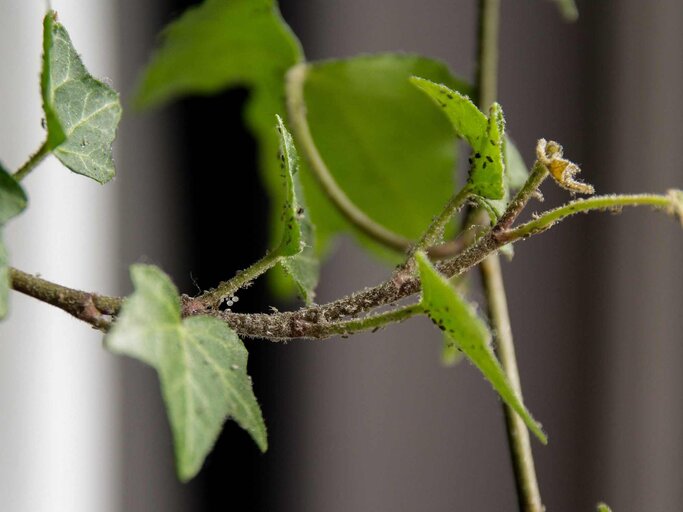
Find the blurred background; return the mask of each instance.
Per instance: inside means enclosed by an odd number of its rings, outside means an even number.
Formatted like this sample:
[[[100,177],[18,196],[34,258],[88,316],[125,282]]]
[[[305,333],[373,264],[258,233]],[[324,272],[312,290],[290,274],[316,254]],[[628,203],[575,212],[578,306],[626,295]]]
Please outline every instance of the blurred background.
[[[516,510],[516,501],[500,405],[490,387],[468,363],[447,369],[439,365],[440,334],[421,319],[353,339],[279,344],[249,340],[250,368],[269,428],[270,451],[262,456],[245,433],[230,423],[195,481],[181,486],[174,476],[170,433],[153,370],[102,351],[99,334],[52,308],[13,294],[11,319],[0,326],[0,510],[15,511],[373,511]],[[631,210],[617,216],[594,214],[574,219],[517,247],[515,260],[503,263],[526,401],[551,436],[547,448],[534,444],[542,496],[549,511],[589,511],[601,499],[618,511],[679,511],[683,502],[683,314],[683,234],[676,222],[646,210]],[[8,227],[6,237],[13,261],[22,269],[77,288],[123,294],[130,292],[127,265],[139,261],[161,265],[188,294],[212,285],[258,258],[265,251],[268,201],[255,173],[256,145],[239,120],[247,92],[237,90],[211,98],[192,98],[155,113],[125,112],[116,147],[118,174],[114,184],[103,187],[71,174],[51,159],[25,181],[32,207]],[[675,0],[579,2],[580,22],[565,25],[551,2],[540,0],[503,2],[499,93],[511,133],[529,163],[537,137],[559,140],[598,192],[659,192],[683,186],[681,128],[683,121],[683,4]],[[476,1],[472,0],[281,1],[282,12],[302,41],[309,60],[388,50],[414,51],[446,60],[459,76],[474,78]],[[162,26],[195,2],[179,0],[51,0],[90,70],[121,91],[125,107]],[[43,1],[0,0],[0,157],[9,168],[17,168],[42,140],[38,83]],[[385,278],[389,271],[344,239],[324,266],[317,300],[322,303]],[[239,297],[242,311],[264,311],[276,302],[261,282]],[[567,195],[546,185],[546,206],[565,200]],[[227,139],[240,160],[228,165],[223,157]],[[232,188],[232,203],[218,202]]]

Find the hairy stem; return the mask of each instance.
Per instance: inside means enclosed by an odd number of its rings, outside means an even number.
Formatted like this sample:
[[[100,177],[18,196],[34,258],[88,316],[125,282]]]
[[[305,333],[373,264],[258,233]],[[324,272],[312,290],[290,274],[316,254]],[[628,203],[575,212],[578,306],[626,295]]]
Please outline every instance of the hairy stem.
[[[48,146],[47,139],[41,146],[13,175],[13,176],[16,181],[20,181],[28,175],[34,168],[38,166],[42,161],[50,152]]]
[[[497,342],[497,351],[503,368],[514,390],[521,396],[521,387],[501,267],[497,254],[493,254],[483,261],[480,268],[491,319]],[[509,446],[513,465],[520,509],[526,512],[542,512],[544,508],[541,499],[535,471],[528,429],[517,413],[504,404]],[[497,89],[498,37],[499,32],[500,0],[479,0],[479,69],[478,79],[479,106],[483,111],[496,100]],[[526,181],[528,186],[523,188],[524,194],[518,194],[516,199],[522,199],[518,205],[514,200],[503,216],[498,227],[504,230],[514,221],[528,201],[530,196],[547,174],[538,169],[536,164],[532,177],[538,180],[534,187],[531,179]]]
[[[533,167],[528,179],[512,200],[499,220],[499,227],[503,229],[509,229],[522,211],[523,211],[529,201],[538,190],[540,186],[549,175],[548,168],[539,162],[536,162]]]
[[[223,299],[234,295],[238,290],[247,285],[278,263],[283,258],[277,250],[268,253],[259,260],[244,270],[238,272],[232,279],[220,283],[216,288],[201,295],[196,299],[211,307],[217,308]]]
[[[513,390],[522,398],[522,392],[515,352],[512,332],[500,262],[500,258],[491,256],[484,260],[480,267],[492,325],[495,329],[497,344],[497,353]],[[540,512],[544,510],[537,481],[533,456],[528,428],[518,414],[509,407],[504,406],[509,448],[513,462],[520,510],[527,512]]]
[[[201,296],[194,298],[184,297],[184,316],[210,314],[223,318],[239,335],[270,340],[326,337],[341,333],[350,333],[379,326],[378,322],[400,321],[420,311],[399,309],[390,312],[358,319],[354,317],[381,306],[391,304],[420,291],[419,279],[406,269],[400,269],[388,281],[324,305],[316,305],[291,312],[267,314],[251,314],[211,311],[207,310]],[[11,285],[15,290],[59,308],[80,319],[102,329],[101,316],[116,316],[123,302],[122,298],[99,295],[65,287],[15,269],[10,269]],[[533,229],[528,229],[528,225],[543,220],[545,215],[536,220],[515,229],[505,230],[499,223],[480,237],[456,256],[436,264],[438,270],[447,277],[456,277],[462,275],[504,245],[541,232]],[[577,201],[581,205],[589,201],[593,202],[593,208],[600,210],[608,209],[625,198],[637,199],[629,205],[642,204],[649,205],[683,217],[676,195],[668,196],[610,196],[611,203],[605,205],[600,197]],[[553,216],[552,223],[558,222],[577,212],[567,210],[571,203],[547,213]],[[509,206],[509,210],[514,209],[524,195],[528,199],[532,194],[524,194],[524,187]],[[510,212],[506,212],[501,219],[515,216]],[[556,216],[557,210],[566,211],[565,215]],[[91,300],[98,314],[89,308]],[[234,279],[245,279],[240,274]],[[643,197],[652,199],[643,202]],[[533,173],[528,180],[534,180]],[[585,205],[581,211],[588,211]],[[341,329],[327,335],[337,328]]]
[[[304,315],[299,312],[291,312],[271,314],[245,314],[229,312],[211,312],[212,316],[217,316],[223,320],[242,336],[253,338],[266,338],[272,341],[282,341],[292,339],[324,339],[339,335],[346,336],[364,331],[378,329],[390,324],[403,321],[422,312],[422,305],[414,304],[393,310],[356,319],[332,321],[328,321],[320,316],[310,315],[311,311]]]
[[[439,215],[435,218],[431,224],[411,251],[411,255],[418,250],[425,250],[440,241],[444,230],[447,224],[451,219],[460,209],[465,203],[471,195],[470,187],[468,183],[457,193],[453,195]]]
[[[673,206],[673,200],[670,196],[651,194],[635,194],[633,195],[616,195],[598,196],[572,201],[562,206],[546,212],[533,220],[519,226],[506,232],[504,236],[510,241],[521,239],[540,233],[550,228],[558,222],[577,213],[597,210],[618,212],[624,206],[648,206],[669,211]]]
[[[73,289],[59,285],[10,267],[10,280],[13,289],[61,309],[75,317],[88,323],[101,330],[106,330],[111,322],[110,317],[118,312],[123,302],[122,298],[104,296]]]

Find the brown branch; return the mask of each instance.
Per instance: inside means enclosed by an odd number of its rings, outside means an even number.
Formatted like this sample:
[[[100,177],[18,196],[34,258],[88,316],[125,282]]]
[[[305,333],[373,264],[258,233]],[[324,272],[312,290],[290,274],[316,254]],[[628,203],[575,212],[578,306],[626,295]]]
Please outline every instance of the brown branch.
[[[101,330],[107,330],[111,322],[113,315],[117,314],[124,299],[117,297],[110,297],[82,291],[56,284],[36,276],[11,268],[10,273],[11,286],[15,290],[61,309],[78,319],[84,321]]]
[[[357,317],[378,307],[393,304],[420,291],[420,282],[410,266],[400,266],[393,274],[390,279],[374,287],[363,290],[324,305],[315,305],[292,312],[265,314],[246,314],[217,311],[200,297],[182,296],[182,313],[184,317],[206,314],[220,317],[241,336],[276,340],[298,338],[325,338],[336,334],[353,333],[367,328],[369,318],[380,318],[387,321],[396,321],[390,313],[361,318]],[[101,330],[106,330],[120,309],[123,302],[122,298],[99,295],[65,287],[15,269],[10,269],[11,287],[18,291],[59,308]],[[500,222],[454,257],[437,263],[438,270],[448,277],[461,275],[511,240]],[[530,178],[535,187],[523,187],[512,202],[510,210],[501,218],[511,225],[540,182]]]

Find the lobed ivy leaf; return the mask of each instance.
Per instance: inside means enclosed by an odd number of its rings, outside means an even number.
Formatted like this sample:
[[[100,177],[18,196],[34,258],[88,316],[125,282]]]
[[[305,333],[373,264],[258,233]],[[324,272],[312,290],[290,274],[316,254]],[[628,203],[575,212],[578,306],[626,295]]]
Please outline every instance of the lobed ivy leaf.
[[[400,54],[380,54],[310,64],[304,86],[304,96],[309,126],[319,152],[339,185],[352,202],[376,222],[409,239],[417,239],[448,200],[454,189],[453,173],[456,161],[456,149],[448,123],[408,81],[410,76],[419,74],[464,91],[469,90],[468,86],[454,78],[443,63],[414,55]],[[380,246],[359,233],[337,212],[308,170],[304,169],[303,181],[313,220],[317,228],[319,248],[324,248],[333,237],[341,233],[353,233],[363,243],[382,255],[387,255]]]
[[[156,267],[138,264],[131,267],[131,275],[135,291],[125,302],[117,321],[104,339],[108,350],[138,359],[156,369],[167,409],[174,440],[177,471],[181,481],[188,481],[197,474],[215,442],[226,419],[230,417],[249,433],[262,451],[267,449],[266,431],[260,408],[253,393],[251,380],[246,371],[248,353],[238,335],[224,323],[214,317],[198,316],[182,319],[180,298],[176,288],[166,274]]]
[[[16,216],[24,210],[27,204],[27,198],[23,189],[20,185],[0,164],[0,320],[6,316],[8,309],[8,297],[10,288],[8,255],[2,239],[2,229],[9,220]]]
[[[281,222],[283,228],[282,241],[277,251],[284,257],[280,262],[286,273],[293,278],[306,302],[311,304],[315,295],[314,290],[317,285],[319,273],[319,263],[314,251],[315,239],[315,228],[308,217],[302,188],[300,184],[299,159],[292,136],[286,128],[281,118],[277,115],[277,129],[280,140],[280,167],[285,186],[285,199]]]
[[[72,171],[103,183],[109,181],[115,173],[112,155],[112,146],[122,111],[118,94],[109,86],[97,80],[89,74],[73,46],[66,30],[57,20],[57,14],[51,10],[44,18],[43,60],[41,78],[41,89],[47,132],[47,146],[62,163]]]
[[[424,253],[420,252],[416,254],[422,285],[422,305],[429,318],[457,344],[469,359],[492,385],[505,403],[517,412],[529,428],[543,444],[547,444],[547,438],[540,425],[533,418],[518,395],[511,386],[490,345],[491,335],[487,326],[479,317],[473,307],[460,297],[449,282],[433,267]]]
[[[503,152],[505,123],[502,110],[499,104],[495,103],[490,107],[488,118],[484,115],[468,97],[453,90],[443,84],[415,76],[410,79],[413,84],[429,96],[442,110],[450,121],[457,134],[467,140],[472,149],[472,155],[470,159],[470,169],[469,182],[473,192],[483,198],[496,200],[503,199],[505,194],[504,171],[504,156]]]

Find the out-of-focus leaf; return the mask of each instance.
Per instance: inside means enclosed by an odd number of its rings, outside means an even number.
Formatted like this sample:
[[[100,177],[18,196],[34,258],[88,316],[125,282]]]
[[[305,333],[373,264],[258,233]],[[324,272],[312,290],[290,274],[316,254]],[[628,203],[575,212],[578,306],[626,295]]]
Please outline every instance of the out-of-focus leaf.
[[[557,7],[565,21],[571,22],[575,22],[579,16],[579,12],[575,2],[575,0],[551,0],[556,3]]]
[[[597,512],[612,512],[612,510],[609,506],[604,503],[598,503],[597,508]]]
[[[121,113],[121,107],[118,94],[109,86],[97,80],[89,74],[72,44],[66,29],[58,22],[56,13],[52,11],[47,13],[44,20],[44,48],[41,87],[46,124],[48,149],[71,171],[91,178],[101,183],[109,181],[115,173],[112,155],[112,147]]]
[[[456,89],[467,91],[468,87],[454,78],[443,63],[413,55],[384,54],[315,63],[309,66],[304,86],[304,95],[309,126],[317,147],[337,183],[354,204],[376,222],[409,239],[417,239],[454,192],[453,175],[456,158],[456,147],[448,123],[409,82],[409,77],[418,74],[446,83]],[[304,169],[304,186],[313,221],[317,229],[319,247],[324,247],[333,236],[341,232],[351,232],[381,255],[386,256],[386,250],[359,233],[341,216],[322,191],[309,170]]]
[[[490,345],[491,335],[487,326],[479,317],[473,307],[460,297],[449,282],[436,271],[424,253],[420,252],[416,254],[422,285],[422,305],[429,318],[457,344],[468,358],[492,385],[505,403],[517,412],[529,428],[543,444],[547,444],[547,438],[540,425],[533,418],[518,395],[511,386]]]
[[[160,47],[154,54],[137,91],[136,104],[141,107],[157,106],[186,95],[210,95],[235,87],[247,87],[251,90],[245,114],[250,130],[258,141],[260,166],[264,183],[272,199],[271,213],[272,239],[276,244],[280,239],[281,224],[280,219],[284,197],[278,162],[272,158],[278,149],[279,142],[272,125],[273,116],[286,112],[284,86],[285,72],[304,58],[299,42],[282,18],[274,0],[206,0],[199,5],[189,9],[165,29]],[[269,274],[276,277],[271,281],[280,294],[290,290],[281,271]]]
[[[8,221],[19,214],[26,208],[27,202],[27,197],[21,185],[4,169],[0,165],[0,227]]]
[[[509,137],[506,137],[504,145],[505,167],[505,176],[504,174],[506,188],[509,192],[513,192],[521,188],[525,183],[529,175],[529,170],[523,158],[516,145]]]
[[[9,173],[0,165],[0,320],[6,316],[8,309],[8,298],[10,285],[9,276],[9,266],[7,251],[2,240],[2,228],[10,219],[16,216],[24,210],[27,204],[27,198],[23,189]]]
[[[181,480],[187,481],[196,475],[214,444],[226,419],[230,417],[249,433],[262,451],[267,449],[266,431],[261,412],[253,392],[251,380],[246,371],[248,353],[237,334],[224,323],[213,317],[199,316],[182,319],[180,297],[169,277],[156,267],[145,265],[133,265],[130,269],[135,291],[125,302],[119,317],[104,341],[108,349],[140,360],[156,369],[159,379],[173,434],[178,475]]]

